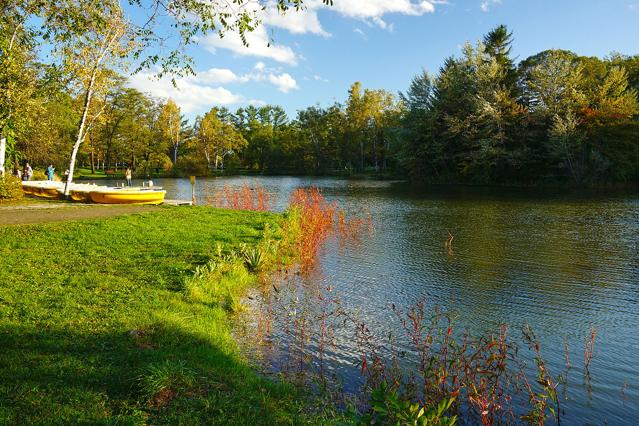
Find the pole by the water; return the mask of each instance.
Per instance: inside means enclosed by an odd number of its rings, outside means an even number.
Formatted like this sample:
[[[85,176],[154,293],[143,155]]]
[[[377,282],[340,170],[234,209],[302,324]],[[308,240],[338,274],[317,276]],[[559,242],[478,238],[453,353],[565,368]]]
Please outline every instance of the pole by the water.
[[[196,179],[195,176],[190,176],[189,178],[192,188],[192,205],[196,205],[195,186]]]

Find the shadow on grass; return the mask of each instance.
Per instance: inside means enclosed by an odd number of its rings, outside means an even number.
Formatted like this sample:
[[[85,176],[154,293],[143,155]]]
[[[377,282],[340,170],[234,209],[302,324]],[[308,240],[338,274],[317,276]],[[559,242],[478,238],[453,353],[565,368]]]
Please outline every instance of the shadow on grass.
[[[4,325],[0,329],[0,424],[9,424],[289,424],[302,422],[301,407],[292,388],[261,379],[239,360],[215,347],[209,342],[176,328],[157,325],[145,330],[135,330],[101,334],[82,334],[66,329],[41,329],[20,325]],[[189,374],[188,380],[180,382],[170,368],[165,374],[153,373],[153,366],[179,366]],[[153,395],[142,385],[150,381],[167,388],[160,394]]]

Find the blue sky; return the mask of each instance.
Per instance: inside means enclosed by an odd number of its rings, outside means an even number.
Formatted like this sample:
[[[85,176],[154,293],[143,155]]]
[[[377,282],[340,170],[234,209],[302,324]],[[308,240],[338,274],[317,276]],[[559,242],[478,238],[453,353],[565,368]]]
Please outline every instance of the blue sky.
[[[302,13],[290,12],[285,18],[268,11],[263,14],[263,24],[249,37],[250,47],[243,47],[237,38],[230,35],[220,40],[214,35],[201,40],[191,51],[196,61],[197,76],[177,80],[179,90],[175,90],[168,81],[149,81],[150,72],[133,76],[131,82],[133,86],[159,97],[172,97],[190,119],[214,106],[225,106],[232,110],[244,105],[268,103],[282,105],[292,118],[299,109],[318,104],[324,106],[346,99],[349,86],[355,81],[361,81],[366,88],[382,88],[394,92],[406,89],[412,77],[423,69],[435,74],[446,57],[459,54],[461,46],[467,41],[475,42],[496,25],[506,24],[514,34],[513,54],[520,60],[548,48],[563,48],[587,56],[604,56],[614,51],[626,54],[639,54],[639,0],[459,0],[437,1],[409,0],[335,0],[332,7],[322,6],[320,0],[307,0],[308,9]],[[270,47],[265,46],[271,36],[274,41]]]

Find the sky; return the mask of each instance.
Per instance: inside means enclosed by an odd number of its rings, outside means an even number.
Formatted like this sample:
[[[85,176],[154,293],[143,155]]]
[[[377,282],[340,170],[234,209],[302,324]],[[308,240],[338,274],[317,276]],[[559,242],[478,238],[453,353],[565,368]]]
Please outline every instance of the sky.
[[[581,55],[603,57],[613,52],[631,55],[639,54],[639,0],[353,0],[334,0],[333,6],[324,6],[320,0],[305,0],[306,10],[280,16],[272,10],[261,12],[262,24],[248,36],[249,47],[243,46],[238,37],[228,33],[222,40],[214,34],[201,39],[189,50],[195,61],[196,76],[177,79],[177,90],[168,79],[153,79],[151,70],[133,75],[129,81],[132,86],[157,97],[174,99],[188,119],[223,105],[233,111],[242,106],[270,104],[282,105],[292,119],[300,109],[315,105],[326,106],[346,100],[348,89],[353,82],[360,81],[365,88],[385,89],[395,93],[406,90],[412,78],[423,70],[435,74],[447,56],[459,55],[465,42],[475,42],[497,25],[506,24],[514,34],[513,53],[517,61],[547,49],[556,48],[571,50]]]

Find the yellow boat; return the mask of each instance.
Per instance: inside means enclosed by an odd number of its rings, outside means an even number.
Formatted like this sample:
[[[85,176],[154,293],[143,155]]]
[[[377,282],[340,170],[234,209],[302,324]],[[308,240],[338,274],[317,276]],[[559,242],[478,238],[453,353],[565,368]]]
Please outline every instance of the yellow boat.
[[[90,192],[89,192],[85,190],[79,190],[73,189],[75,190],[70,190],[69,193],[70,198],[74,201],[81,202],[91,202]]]
[[[166,191],[154,189],[139,189],[117,188],[105,188],[89,192],[90,199],[95,203],[106,204],[152,204],[156,205],[164,202]]]
[[[59,198],[59,192],[63,187],[63,183],[59,182],[49,181],[26,181],[22,183],[23,190],[26,194],[40,197],[49,198]]]
[[[25,195],[33,195],[34,193],[34,188],[30,185],[25,185],[26,181],[22,183],[22,188]]]
[[[94,184],[74,184],[72,183],[69,189],[69,197],[74,201],[87,203],[92,201],[90,197],[90,192],[93,191],[99,190],[99,187]]]

